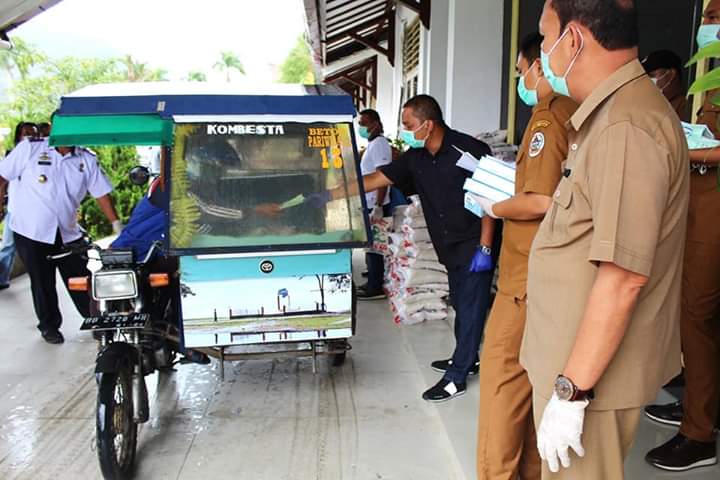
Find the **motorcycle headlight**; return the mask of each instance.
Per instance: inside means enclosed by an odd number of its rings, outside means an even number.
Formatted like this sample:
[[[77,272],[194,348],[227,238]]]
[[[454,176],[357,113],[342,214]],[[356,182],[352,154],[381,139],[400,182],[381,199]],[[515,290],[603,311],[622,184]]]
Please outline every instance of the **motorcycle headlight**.
[[[97,300],[112,300],[129,299],[137,297],[137,280],[135,272],[122,270],[124,271],[117,271],[97,272],[93,277],[93,297]]]

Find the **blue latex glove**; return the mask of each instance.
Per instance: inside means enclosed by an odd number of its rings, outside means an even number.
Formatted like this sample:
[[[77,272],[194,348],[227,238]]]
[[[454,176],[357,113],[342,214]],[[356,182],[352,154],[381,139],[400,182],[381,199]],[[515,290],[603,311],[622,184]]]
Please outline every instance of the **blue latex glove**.
[[[331,194],[329,190],[324,190],[324,191],[307,195],[304,196],[304,203],[318,209],[324,207],[327,203],[331,201]]]
[[[469,269],[470,272],[484,272],[492,270],[493,266],[492,256],[484,253],[483,254],[482,248],[478,247],[471,261]]]

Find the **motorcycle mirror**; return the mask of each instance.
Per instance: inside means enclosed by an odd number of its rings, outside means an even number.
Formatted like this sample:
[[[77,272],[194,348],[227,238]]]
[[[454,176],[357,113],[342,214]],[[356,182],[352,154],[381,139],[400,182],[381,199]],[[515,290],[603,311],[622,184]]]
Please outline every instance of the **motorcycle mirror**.
[[[129,174],[129,178],[132,183],[137,186],[142,186],[147,184],[150,178],[150,172],[148,168],[143,166],[137,166],[132,168]]]

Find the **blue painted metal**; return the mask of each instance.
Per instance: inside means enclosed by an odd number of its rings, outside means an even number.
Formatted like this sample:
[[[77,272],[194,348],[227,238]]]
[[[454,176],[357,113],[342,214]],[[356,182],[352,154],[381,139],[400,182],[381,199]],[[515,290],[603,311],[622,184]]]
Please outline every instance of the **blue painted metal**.
[[[170,118],[174,115],[345,115],[354,116],[356,111],[349,95],[266,96],[248,95],[147,95],[149,96],[87,97],[63,97],[58,114],[65,115],[101,115],[156,114],[163,118]],[[163,111],[158,111],[158,104],[164,103]]]
[[[192,282],[223,281],[239,279],[292,277],[296,276],[351,273],[351,250],[339,250],[331,254],[305,254],[281,256],[257,256],[241,258],[230,258],[226,255],[221,255],[217,258],[207,258],[199,259],[194,256],[182,256],[180,262],[183,279]],[[268,271],[260,269],[263,262],[272,262],[272,270]]]

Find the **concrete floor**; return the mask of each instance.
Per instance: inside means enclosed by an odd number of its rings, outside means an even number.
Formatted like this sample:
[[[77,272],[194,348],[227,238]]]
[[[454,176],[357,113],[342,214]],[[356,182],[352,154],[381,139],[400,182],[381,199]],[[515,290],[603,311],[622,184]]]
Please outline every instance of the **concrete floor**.
[[[448,322],[427,323],[410,327],[396,327],[391,321],[384,301],[360,302],[359,331],[344,367],[334,368],[323,358],[317,375],[313,375],[310,359],[248,360],[226,365],[226,382],[220,382],[217,362],[209,366],[179,366],[176,373],[147,377],[152,398],[151,420],[140,428],[137,479],[193,479],[200,478],[266,480],[352,479],[443,480],[474,479],[475,440],[478,399],[477,381],[471,381],[467,395],[442,405],[429,405],[420,399],[420,393],[440,377],[428,367],[429,361],[446,356],[454,345]],[[0,479],[100,479],[94,447],[95,382],[92,374],[95,346],[89,335],[77,331],[80,321],[66,293],[61,296],[62,310],[67,313],[63,329],[67,342],[61,346],[46,345],[36,333],[27,277],[20,277],[0,297],[4,349],[0,350]],[[718,466],[684,474],[671,474],[652,469],[642,461],[643,452],[674,434],[673,429],[660,427],[643,420],[633,454],[627,463],[627,479],[720,479]]]

